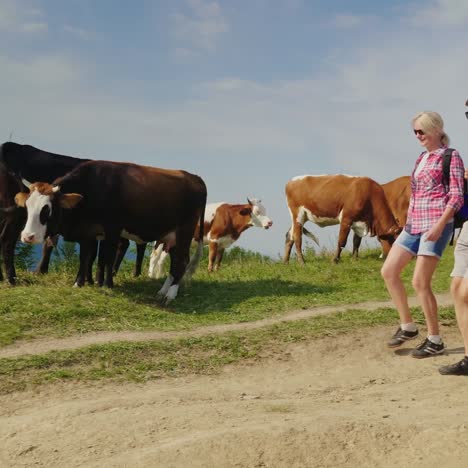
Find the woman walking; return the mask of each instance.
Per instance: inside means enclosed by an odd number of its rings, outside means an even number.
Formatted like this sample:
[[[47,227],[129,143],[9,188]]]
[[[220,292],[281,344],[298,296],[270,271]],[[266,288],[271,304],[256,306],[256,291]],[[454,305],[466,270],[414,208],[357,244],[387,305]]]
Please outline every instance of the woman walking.
[[[413,132],[425,150],[417,158],[411,178],[411,195],[406,226],[393,245],[386,259],[381,271],[383,279],[400,316],[400,325],[387,345],[392,348],[398,347],[407,341],[416,338],[419,333],[417,326],[414,322],[408,305],[407,294],[401,278],[402,271],[415,256],[416,262],[412,280],[412,284],[424,313],[427,329],[427,337],[411,352],[414,358],[424,358],[443,353],[445,348],[439,330],[437,302],[431,287],[431,283],[434,272],[453,232],[453,216],[463,204],[463,184],[464,168],[462,159],[455,149],[452,153],[449,182],[445,182],[442,166],[443,156],[449,144],[449,136],[445,133],[443,120],[438,113],[427,111],[417,114],[412,120]]]

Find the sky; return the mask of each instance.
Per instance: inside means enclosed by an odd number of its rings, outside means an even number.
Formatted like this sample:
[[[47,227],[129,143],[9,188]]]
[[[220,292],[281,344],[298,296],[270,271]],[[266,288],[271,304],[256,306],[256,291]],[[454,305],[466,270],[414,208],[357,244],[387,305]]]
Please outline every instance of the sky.
[[[135,0],[131,2],[108,0],[0,0],[0,142],[11,140],[61,154],[104,160],[129,161],[152,166],[186,170],[200,175],[206,181],[209,202],[245,203],[247,196],[261,199],[275,225],[267,232],[253,227],[239,238],[238,246],[276,257],[283,253],[285,234],[291,223],[284,193],[285,184],[291,177],[307,174],[345,174],[371,177],[381,184],[410,173],[421,148],[412,132],[411,119],[418,111],[433,110],[441,113],[452,145],[468,160],[468,123],[464,115],[468,89],[468,0],[394,0],[390,2],[359,0]],[[337,238],[336,227],[320,228],[309,223],[306,227],[318,236],[322,248],[334,249]]]

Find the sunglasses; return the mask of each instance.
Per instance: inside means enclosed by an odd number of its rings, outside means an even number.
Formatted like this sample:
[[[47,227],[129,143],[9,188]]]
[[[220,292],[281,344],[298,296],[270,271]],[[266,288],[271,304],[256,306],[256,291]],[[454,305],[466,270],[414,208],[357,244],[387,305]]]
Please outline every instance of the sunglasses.
[[[415,129],[413,130],[415,135],[417,135],[421,136],[425,135],[425,132],[422,130],[419,129]]]

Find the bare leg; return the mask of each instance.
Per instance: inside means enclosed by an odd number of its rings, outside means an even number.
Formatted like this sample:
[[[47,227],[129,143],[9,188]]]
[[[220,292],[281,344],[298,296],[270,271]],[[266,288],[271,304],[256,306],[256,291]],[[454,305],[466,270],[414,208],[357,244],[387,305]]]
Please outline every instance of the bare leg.
[[[458,326],[460,330],[463,339],[465,351],[465,356],[468,356],[468,278],[454,277],[451,284],[451,291],[454,302]]]
[[[431,282],[433,274],[439,262],[438,258],[434,256],[428,256],[422,255],[417,257],[412,283],[417,295],[425,316],[428,331],[428,335],[439,335],[438,311],[437,302],[431,287]]]
[[[381,270],[381,274],[384,280],[393,302],[399,314],[401,323],[409,323],[413,321],[411,315],[408,303],[407,294],[400,276],[402,271],[411,260],[414,255],[397,245],[394,245],[386,259]]]

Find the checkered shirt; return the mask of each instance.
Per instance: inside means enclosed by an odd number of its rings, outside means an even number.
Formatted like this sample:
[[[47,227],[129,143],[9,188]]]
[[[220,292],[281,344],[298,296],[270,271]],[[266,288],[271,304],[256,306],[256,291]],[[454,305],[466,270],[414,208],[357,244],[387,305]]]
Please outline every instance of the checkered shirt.
[[[442,215],[446,207],[450,205],[456,212],[460,209],[464,202],[464,165],[458,151],[454,150],[451,159],[449,187],[444,186],[442,165],[443,157],[446,147],[442,147],[430,153],[425,165],[415,178],[414,173],[425,152],[424,152],[417,158],[411,179],[411,187],[412,193],[409,204],[406,229],[410,234],[416,234],[428,231],[438,220]]]

